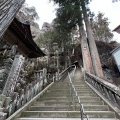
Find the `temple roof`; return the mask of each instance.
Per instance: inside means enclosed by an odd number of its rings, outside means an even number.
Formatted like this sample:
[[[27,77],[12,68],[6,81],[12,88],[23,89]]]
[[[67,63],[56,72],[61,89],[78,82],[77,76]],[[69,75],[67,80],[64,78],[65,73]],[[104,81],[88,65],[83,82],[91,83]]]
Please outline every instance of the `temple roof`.
[[[31,58],[35,58],[43,56],[45,56],[45,55],[33,40],[30,28],[30,24],[27,22],[23,23],[21,22],[16,18],[14,18],[14,19],[10,25],[5,35],[6,36],[5,39],[7,39],[8,42],[13,45],[17,45],[19,50],[24,53],[27,57]]]
[[[116,27],[113,31],[114,31],[120,34],[120,25]]]

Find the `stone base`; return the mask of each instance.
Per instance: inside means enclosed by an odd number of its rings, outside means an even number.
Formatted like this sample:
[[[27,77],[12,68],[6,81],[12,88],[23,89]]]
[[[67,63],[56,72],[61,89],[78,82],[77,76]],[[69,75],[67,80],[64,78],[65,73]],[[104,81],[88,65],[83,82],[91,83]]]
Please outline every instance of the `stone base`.
[[[0,120],[6,120],[7,113],[0,112]]]

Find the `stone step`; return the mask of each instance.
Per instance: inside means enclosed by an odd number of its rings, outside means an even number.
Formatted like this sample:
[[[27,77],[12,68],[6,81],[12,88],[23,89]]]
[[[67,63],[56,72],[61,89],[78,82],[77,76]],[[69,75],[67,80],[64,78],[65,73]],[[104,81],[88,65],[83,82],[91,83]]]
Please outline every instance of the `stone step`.
[[[66,91],[59,91],[61,90],[57,91],[53,91],[49,90],[45,93],[54,94],[70,94],[70,90]],[[88,90],[83,91],[81,90],[77,91],[79,90],[75,90],[79,93],[81,93],[85,94],[89,93],[93,93],[96,94],[92,91]]]
[[[95,95],[99,96],[95,93],[90,91],[77,91],[78,94],[83,95],[83,94],[88,95]]]
[[[71,96],[71,94],[70,93],[66,93],[62,92],[64,93],[60,92],[53,93],[49,92],[47,92],[44,94],[43,95],[53,96],[51,95],[62,96]]]
[[[48,91],[44,94],[48,94],[46,93],[51,94],[70,94],[70,90],[68,91],[53,91],[55,92],[51,91]]]
[[[76,87],[90,87],[86,84],[79,84],[81,85],[77,84],[72,84]]]
[[[55,87],[57,88],[51,88],[47,90],[54,91],[59,91],[57,90],[62,91],[69,91],[70,89],[70,87],[64,87],[66,88],[60,87],[62,88]]]
[[[106,105],[91,105],[93,106],[89,105],[84,105],[84,110],[87,111],[109,111],[109,107]]]
[[[75,109],[71,106],[58,106],[60,107],[56,106],[58,107],[52,106],[53,107],[49,106],[44,107],[38,106],[31,106],[29,110],[32,111],[73,111]]]
[[[35,102],[35,104],[48,105],[52,105],[50,104],[54,105],[58,104],[63,105],[69,105],[73,103],[66,101],[56,101],[58,102],[50,101],[44,102],[40,101],[36,101],[38,102]],[[85,100],[81,100],[81,103],[84,104],[90,103],[91,104],[98,104],[96,103],[100,104],[104,104],[104,102],[102,101],[94,101],[90,100],[92,101],[87,100],[83,101]],[[75,100],[77,103],[75,104],[79,103],[77,102],[79,101]]]
[[[94,94],[90,93],[92,94],[78,94],[81,98],[84,97],[89,97],[87,98],[92,97],[98,97],[98,95],[93,93]]]
[[[81,120],[81,118],[19,118],[16,120]],[[112,118],[89,118],[89,120],[118,120],[120,119]]]
[[[62,88],[60,87],[65,88],[67,88],[65,87],[69,88],[69,85],[66,85],[62,84],[60,85],[53,85],[52,88]]]
[[[86,102],[80,102],[84,105],[104,105],[104,102],[102,101],[98,102],[88,102],[90,103]]]
[[[35,102],[34,105],[37,106],[70,106],[73,104],[70,102]],[[88,102],[86,101],[82,101],[80,102],[84,105],[104,105],[104,102],[102,101],[92,101]],[[77,103],[75,103],[75,105],[80,105]]]
[[[69,102],[73,99],[70,97],[66,98],[68,97],[43,97],[38,99],[37,100],[37,101],[46,102],[66,102],[67,101]],[[80,98],[80,101],[83,102],[84,101],[85,102],[89,102],[94,101],[95,102],[100,101],[102,100],[98,97],[89,97],[89,99],[86,98],[86,95],[84,98],[84,96]],[[76,96],[74,99],[77,103],[78,99]]]
[[[77,91],[78,94],[96,94],[96,93],[89,91]]]
[[[70,89],[70,87],[66,88],[53,88],[47,89],[50,91],[69,91]]]
[[[51,92],[49,91],[54,92],[61,92],[65,91],[66,92],[70,91],[70,88],[65,88],[67,89],[61,88],[62,89],[58,88],[54,89],[56,88],[52,89],[48,89],[47,91]],[[92,89],[88,88],[75,88],[76,91],[89,91],[94,92]]]
[[[75,85],[75,89],[79,90],[77,89],[84,90],[91,90],[91,88],[87,87],[82,87],[78,86],[76,87]]]
[[[37,106],[39,105],[40,107],[40,105],[43,106],[41,105],[45,106],[43,105],[48,106],[54,106],[58,105],[62,106],[67,105],[71,106],[72,102],[67,102],[69,101],[63,102],[43,102],[39,101],[41,102],[38,101],[33,104]]]
[[[57,86],[64,85],[69,85],[69,82],[60,82],[62,83],[58,82],[60,83],[56,82],[55,82],[53,86]]]
[[[62,84],[58,85],[53,85],[52,88],[57,87],[63,87],[61,88],[69,87],[69,84]]]
[[[74,88],[78,91],[92,91],[92,89],[90,88]]]
[[[51,99],[53,100],[37,100],[37,103],[40,103],[38,102],[43,103],[62,103],[60,104],[65,103],[71,103],[72,99],[68,100],[70,101],[66,100],[57,100]],[[94,103],[98,102],[102,102],[105,103],[103,101],[98,99],[99,100],[93,99],[81,99],[81,101],[80,99],[81,103],[91,103],[96,102]],[[74,98],[75,102],[79,102],[78,101],[77,97],[75,100]]]
[[[71,95],[62,95],[64,94],[60,95],[55,94],[54,96],[54,94],[50,95],[52,94],[47,95],[49,94],[44,94],[42,97],[46,99],[53,98],[57,97],[56,98],[56,99],[62,97],[63,99],[67,99],[65,98],[70,99],[71,99]],[[92,98],[97,97],[99,97],[97,95],[93,94],[94,95],[82,94],[81,95],[77,94],[81,97],[79,98],[85,98],[89,97],[87,98],[94,97]],[[77,98],[76,97],[76,99],[77,99]]]
[[[48,89],[47,92],[53,92],[51,93],[56,92],[70,92],[70,89]]]
[[[67,94],[63,95],[65,94],[59,94],[61,95],[55,94],[50,94],[47,93],[43,94],[43,97],[65,97],[63,96],[68,97],[70,97],[70,93],[69,95]]]
[[[56,92],[54,93],[58,92],[62,92],[69,93],[70,91],[70,89],[48,89],[47,92],[53,92],[51,93]],[[76,91],[81,92],[95,92],[91,89],[76,89]]]
[[[66,88],[68,87],[64,88],[51,88],[47,90],[49,91],[70,91],[70,87]],[[76,87],[75,89],[78,91],[94,91],[92,89],[88,87],[88,88],[83,87],[85,88],[81,87]]]
[[[46,96],[44,96],[38,99],[39,100],[44,100],[42,101],[47,100],[49,100],[47,101],[52,100],[63,101],[63,100],[67,101],[65,100],[71,100],[71,97],[65,97],[67,96],[61,97],[56,97],[48,96],[50,97]],[[82,101],[87,100],[100,100],[100,99],[97,95],[97,97],[86,96],[82,96],[81,95],[80,100],[84,100]],[[78,99],[76,98],[75,98],[76,100]]]
[[[70,88],[69,83],[61,82],[55,82],[47,91],[30,106],[29,105],[29,109],[23,112],[22,111],[21,118],[17,119],[18,120],[59,120],[68,120],[66,119],[73,120],[81,120],[80,117],[80,105],[78,104],[78,100],[76,96],[74,100],[76,104],[72,104],[71,100],[72,101],[70,92]],[[90,120],[117,120],[115,116],[115,113],[111,111],[110,110],[107,104],[106,106],[104,102],[84,81],[77,78],[77,80],[74,79],[73,83],[80,97],[81,104],[83,104],[85,112],[87,113],[90,118]],[[69,82],[69,79],[68,80]]]
[[[54,85],[58,85],[62,84],[66,85],[70,83],[68,82],[55,82]]]
[[[22,117],[26,117],[31,118],[31,117],[36,118],[52,118],[50,117],[55,118],[80,118],[80,111],[26,111],[22,113]],[[86,111],[86,112],[90,118],[115,118],[115,113],[110,111]]]
[[[32,111],[71,111],[75,110],[79,111],[80,110],[80,106],[61,106],[57,107],[53,106],[54,107],[48,106],[44,107],[38,106],[31,106],[29,110]],[[87,111],[108,111],[109,109],[107,105],[93,105],[91,106],[87,105],[89,106],[84,106],[84,110]]]
[[[76,82],[71,83],[76,86],[85,86],[89,87],[86,83],[82,83],[78,82],[74,83]]]
[[[74,80],[71,82],[76,83],[77,83],[77,82],[85,84],[85,81],[83,80],[84,81],[80,80]]]
[[[42,96],[37,100],[71,100],[71,97],[63,96],[55,97],[57,96]]]
[[[61,91],[58,95],[58,93],[50,93],[52,92],[49,93],[47,92],[42,95],[44,96],[57,96],[55,97],[60,96],[71,96],[71,94],[70,93],[66,94],[67,93],[61,93]],[[93,92],[87,93],[77,92],[79,96],[99,96],[95,93],[91,93]],[[73,92],[74,94],[75,96],[75,92]]]
[[[72,84],[76,87],[90,87],[86,84],[84,84],[74,83]]]
[[[86,84],[78,84],[80,83],[76,84],[78,83],[74,83],[72,84],[76,87],[90,87]],[[51,87],[64,87],[62,88],[66,87],[69,87],[70,84],[65,85],[67,84],[62,84],[60,85],[54,85]]]
[[[52,89],[61,89],[59,88],[67,89],[71,87],[69,85],[65,86],[67,85],[62,85],[60,86],[52,86]],[[77,88],[89,88],[89,86],[85,85],[74,85],[76,89]]]
[[[44,95],[48,94],[53,95],[51,94],[57,95],[55,94],[60,95],[70,95],[70,90],[68,91],[57,91],[51,92],[53,91],[48,91],[45,93],[44,94]],[[97,94],[93,92],[89,90],[90,91],[84,91],[80,90],[82,91],[77,91],[77,93],[82,94],[93,94],[91,95],[95,94]],[[74,91],[73,93],[75,93]]]
[[[46,97],[42,97],[37,99],[39,100],[37,101],[47,101],[45,102],[50,101],[70,101],[71,99],[71,97],[65,98],[67,97],[48,97],[44,98]],[[91,100],[89,101],[93,100],[97,101],[101,100],[100,97],[88,97],[90,98],[86,97],[80,97],[81,102],[82,101],[85,100],[83,101],[87,100]],[[75,98],[76,100],[78,99],[76,98]]]

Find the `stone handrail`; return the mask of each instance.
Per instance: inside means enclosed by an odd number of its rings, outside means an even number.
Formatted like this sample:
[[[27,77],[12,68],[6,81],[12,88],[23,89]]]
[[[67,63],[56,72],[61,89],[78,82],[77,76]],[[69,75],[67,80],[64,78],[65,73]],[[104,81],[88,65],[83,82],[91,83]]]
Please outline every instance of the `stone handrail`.
[[[73,69],[71,68],[75,66],[74,65],[72,66],[71,66],[66,69],[59,74],[59,80],[61,80],[67,76],[68,75],[68,71],[69,72]]]
[[[0,115],[0,119],[4,120],[6,117],[7,114],[7,118],[8,117],[17,110],[23,106],[24,106],[24,104],[28,102],[42,90],[49,84],[52,82],[49,83],[47,82],[45,69],[37,71],[33,71],[33,76],[31,77],[32,81],[33,82],[27,83],[25,81],[23,77],[23,80],[19,78],[19,74],[15,72],[20,72],[21,68],[21,64],[22,65],[24,61],[24,57],[20,56],[22,55],[17,55],[15,58],[11,68],[11,72],[9,74],[8,78],[10,78],[6,83],[3,91],[1,95],[0,96],[0,105],[1,103],[0,110],[2,111]],[[6,94],[8,90],[10,94]],[[16,76],[16,80],[15,78]],[[15,84],[12,84],[13,83]]]
[[[106,81],[105,80],[94,75],[86,72],[85,74],[86,80],[86,81],[99,91],[104,97],[105,95],[105,99],[106,98],[110,101],[114,103],[119,109],[120,107],[120,91],[118,87]]]
[[[68,71],[69,82],[70,90],[72,103],[74,107],[74,110],[76,110],[76,104],[75,97],[76,97],[78,101],[77,101],[79,104],[80,108],[79,111],[80,109],[81,120],[85,120],[83,119],[89,120],[89,116],[87,114],[84,110],[84,107],[82,103],[81,105],[81,100],[80,96],[79,96],[77,91],[76,90],[75,85],[73,83],[74,75],[75,77],[76,65],[74,69],[71,73],[71,75]]]
[[[45,70],[42,70],[38,71],[34,71],[34,75],[33,75],[36,80],[28,84],[28,85],[21,89],[19,86],[19,84],[16,84],[15,90],[16,88],[17,92],[13,92],[11,95],[11,96],[5,98],[5,95],[3,95],[5,99],[3,105],[3,109],[4,107],[3,112],[4,112],[0,117],[2,116],[2,120],[5,120],[7,116],[8,117],[12,115],[12,114],[23,106],[36,96],[38,94],[46,87],[52,82],[55,82],[56,78],[56,76],[54,76],[53,75],[52,80],[51,79],[49,83],[47,79],[45,78],[48,78],[44,76],[44,72],[43,71]],[[66,76],[67,76],[69,70],[69,73],[72,69],[72,65],[71,67],[69,67],[61,73],[60,74],[59,76],[60,80],[64,78]],[[8,114],[5,114],[6,113]]]
[[[13,93],[10,97],[6,97],[6,99],[4,105],[4,112],[7,113],[7,117],[8,117],[13,114],[13,113],[19,109],[32,99],[39,93],[41,92],[39,91],[42,91],[44,87],[42,86],[45,86],[45,81],[42,76],[41,78],[36,80],[31,83],[30,82],[27,86],[26,85],[24,89],[22,89],[18,92],[13,92]],[[39,74],[40,76],[41,72],[42,71],[37,72],[37,74]]]
[[[12,114],[23,106],[39,93],[41,93],[39,92],[43,90],[43,87],[44,89],[47,85],[48,87],[48,82],[46,80],[47,77],[44,76],[44,74],[43,70],[39,70],[41,71],[34,71],[34,76],[36,80],[31,83],[30,82],[27,86],[26,85],[24,89],[19,90],[19,88],[19,87],[15,89],[18,89],[18,90],[16,90],[20,92],[13,92],[13,93],[10,97],[6,97],[6,99],[4,105],[4,113],[7,113],[7,117],[11,116]],[[63,78],[68,74],[68,71],[70,71],[72,67],[69,67],[61,73],[59,77],[62,79]],[[50,79],[51,82],[54,82],[56,78],[54,75],[51,81]]]

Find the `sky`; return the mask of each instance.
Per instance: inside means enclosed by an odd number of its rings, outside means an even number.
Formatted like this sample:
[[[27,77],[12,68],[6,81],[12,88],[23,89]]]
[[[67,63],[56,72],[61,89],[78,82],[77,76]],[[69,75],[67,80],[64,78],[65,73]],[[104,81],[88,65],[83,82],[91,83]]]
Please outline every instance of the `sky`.
[[[104,13],[105,14],[104,16],[109,18],[110,25],[109,26],[111,30],[112,30],[118,26],[119,24],[120,26],[120,2],[118,2],[112,3],[112,0],[92,0],[92,1],[89,6],[92,12],[94,12],[96,15],[99,11]],[[29,6],[33,6],[35,7],[38,14],[40,18],[39,21],[37,21],[41,29],[43,23],[46,22],[51,23],[52,21],[55,17],[55,8],[58,6],[55,6],[53,2],[49,3],[49,0],[26,0],[26,2]],[[119,42],[120,44],[120,34],[114,32],[114,36],[113,40],[115,40]]]
[[[54,18],[56,17],[55,14],[55,9],[56,7],[53,2],[49,2],[49,0],[26,0],[26,3],[30,6],[34,6],[35,7],[38,14],[40,18],[39,21],[37,21],[40,27],[41,28],[44,22],[46,22],[51,23]]]

